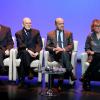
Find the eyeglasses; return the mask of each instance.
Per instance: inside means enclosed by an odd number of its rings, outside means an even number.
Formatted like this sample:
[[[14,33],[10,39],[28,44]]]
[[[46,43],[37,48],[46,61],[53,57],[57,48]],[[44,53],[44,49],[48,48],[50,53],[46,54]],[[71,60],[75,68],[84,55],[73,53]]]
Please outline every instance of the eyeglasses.
[[[100,27],[100,25],[96,25],[93,27]]]

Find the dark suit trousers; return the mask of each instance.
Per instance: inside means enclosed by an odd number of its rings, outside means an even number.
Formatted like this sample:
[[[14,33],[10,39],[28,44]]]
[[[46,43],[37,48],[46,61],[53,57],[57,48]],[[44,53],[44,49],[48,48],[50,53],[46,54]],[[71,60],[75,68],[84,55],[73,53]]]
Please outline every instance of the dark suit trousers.
[[[54,56],[54,60],[60,62],[63,68],[67,68],[66,69],[67,74],[69,77],[72,71],[71,58],[71,54],[70,54],[66,52],[60,52],[62,53],[54,54],[53,58]],[[59,74],[59,79],[62,80],[63,80],[64,74],[60,75]],[[54,79],[54,75],[52,75],[52,82]],[[59,81],[59,84],[63,83],[61,82],[63,81]]]
[[[6,71],[6,67],[4,65],[3,60],[9,56],[5,56],[5,52],[1,50],[0,51],[0,73],[2,73]]]
[[[30,64],[34,59],[38,59],[36,58],[32,58],[29,53],[25,50],[19,50],[18,53],[18,58],[22,59],[21,60],[20,66],[18,68],[18,75],[19,81],[24,82],[25,76],[29,74],[30,71],[32,71],[31,67],[30,69]]]
[[[0,51],[0,68],[4,67],[3,61],[5,57],[5,55],[3,51],[1,49]]]
[[[92,76],[93,76],[98,72],[96,71],[100,70],[100,53],[96,53],[93,55],[93,59],[92,62],[91,62],[89,67],[87,69],[84,75],[84,76],[87,80],[91,80]]]
[[[71,54],[67,52],[61,52],[57,54],[54,53],[53,56],[54,60],[61,63],[62,67],[67,69],[65,70],[67,71],[71,71],[72,70],[71,59]]]

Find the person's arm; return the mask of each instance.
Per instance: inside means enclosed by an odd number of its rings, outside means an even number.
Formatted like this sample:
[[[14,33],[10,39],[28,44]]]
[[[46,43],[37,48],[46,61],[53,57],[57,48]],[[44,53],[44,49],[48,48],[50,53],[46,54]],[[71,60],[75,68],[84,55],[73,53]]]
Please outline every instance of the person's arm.
[[[9,50],[12,48],[13,48],[14,44],[12,37],[11,30],[9,27],[6,35],[7,42],[6,49]]]
[[[39,31],[37,31],[36,39],[37,37],[36,45],[35,52],[39,53],[43,46],[42,41],[42,39]]]
[[[40,51],[41,49],[42,51],[43,44],[42,43],[42,39],[39,31],[37,29],[37,32],[35,36],[36,41],[34,50],[33,48],[27,48],[27,50],[32,57],[35,57],[39,55]]]
[[[30,57],[34,57],[38,56],[39,53],[37,52],[35,53],[27,48],[26,47],[26,51],[32,56]]]
[[[10,28],[6,29],[8,30],[6,34],[6,39],[7,39],[6,43],[7,41],[6,46],[5,55],[9,56],[10,54],[10,49],[14,47],[14,43],[12,38],[11,29]]]
[[[65,51],[69,52],[73,50],[74,46],[73,48],[73,36],[71,32],[70,34],[67,38],[68,42],[68,45],[64,48],[64,52]]]
[[[85,46],[85,51],[88,55],[88,57],[87,62],[91,63],[93,59],[93,57],[94,51],[92,51],[91,46],[92,46],[91,43],[91,38],[92,40],[91,35],[88,35],[86,39]]]
[[[47,35],[46,48],[45,49],[50,52],[54,52],[54,50],[56,47],[54,45],[54,40],[50,37],[52,36]]]
[[[88,55],[93,55],[94,53],[94,51],[92,51],[91,46],[91,36],[90,35],[88,36],[87,37],[85,44],[85,51],[86,51]]]
[[[26,49],[26,44],[25,44],[23,40],[22,42],[22,37],[19,33],[15,33],[16,40],[18,49],[21,50]]]

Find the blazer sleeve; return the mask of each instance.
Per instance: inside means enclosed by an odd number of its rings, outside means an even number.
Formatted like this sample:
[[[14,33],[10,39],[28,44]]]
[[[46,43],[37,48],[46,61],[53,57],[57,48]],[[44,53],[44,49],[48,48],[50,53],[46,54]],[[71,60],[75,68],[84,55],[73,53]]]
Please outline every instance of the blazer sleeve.
[[[47,35],[46,48],[45,49],[50,52],[53,52],[53,48],[57,47],[53,44],[56,44],[54,43],[54,39],[52,38],[50,38],[52,37],[48,35],[50,34]]]
[[[86,39],[85,46],[85,51],[92,50],[91,47],[91,36],[89,34]]]
[[[42,40],[39,30],[36,37],[37,38],[36,47],[35,51],[37,52],[41,52],[40,51],[42,48],[43,47]]]
[[[66,51],[68,52],[72,51],[74,47],[73,42],[73,36],[71,32],[70,34],[67,38],[67,40],[68,42],[66,47],[65,48]]]
[[[11,30],[12,29],[8,28],[6,39],[7,39],[7,44],[6,49],[7,49],[11,50],[9,49],[13,48],[14,44],[12,37]]]
[[[16,40],[18,49],[21,50],[22,49],[26,49],[26,46],[22,39],[22,37],[19,33],[15,33]]]

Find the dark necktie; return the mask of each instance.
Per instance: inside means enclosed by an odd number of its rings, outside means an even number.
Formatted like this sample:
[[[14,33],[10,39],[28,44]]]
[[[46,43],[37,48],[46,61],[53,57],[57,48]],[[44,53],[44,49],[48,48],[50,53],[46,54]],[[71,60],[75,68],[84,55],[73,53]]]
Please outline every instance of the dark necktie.
[[[29,37],[30,31],[25,29],[24,30],[25,34],[28,39]]]
[[[58,43],[59,47],[63,48],[62,47],[62,45],[60,32],[59,30],[58,39]]]

